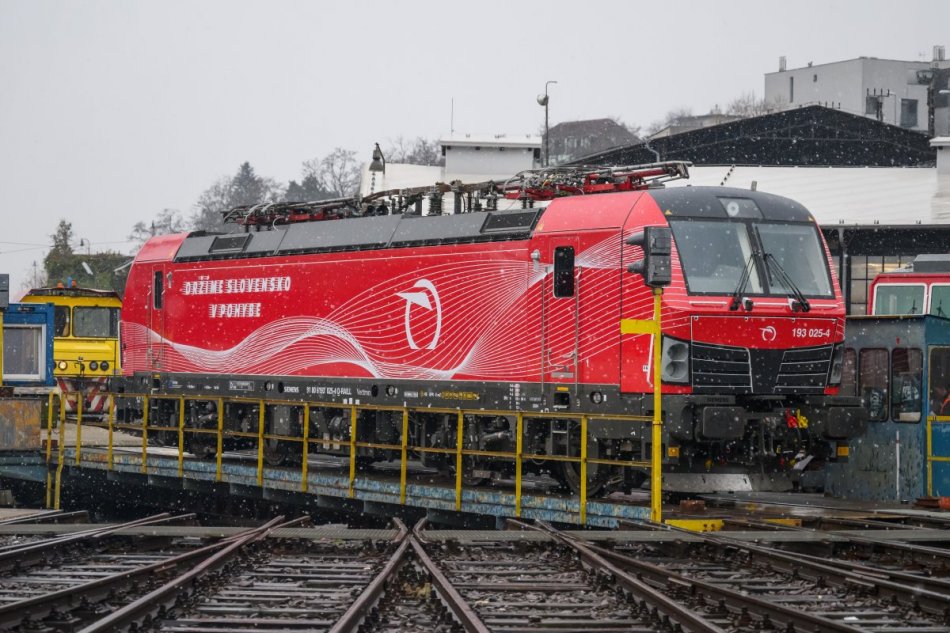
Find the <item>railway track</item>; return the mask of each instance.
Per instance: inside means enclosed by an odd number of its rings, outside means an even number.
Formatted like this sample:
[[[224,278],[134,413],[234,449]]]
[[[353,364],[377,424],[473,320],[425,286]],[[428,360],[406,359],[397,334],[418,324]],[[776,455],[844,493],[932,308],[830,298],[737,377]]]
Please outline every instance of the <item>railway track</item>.
[[[585,537],[597,538],[597,533],[563,533],[543,524],[512,522],[523,534],[478,533],[478,538],[444,537],[420,523],[411,531],[400,523],[384,537],[343,535],[311,528],[291,529],[297,522],[278,518],[262,526],[211,537],[212,528],[198,535],[167,525],[184,517],[159,516],[120,526],[79,528],[73,532],[0,548],[0,629],[36,631],[211,633],[252,631],[256,633],[394,631],[437,633],[550,633],[555,631],[732,633],[757,630],[916,633],[950,632],[950,588],[945,577],[928,568],[894,569],[841,559],[822,559],[728,538],[728,533],[632,542],[599,545]],[[167,527],[146,536],[148,526]]]
[[[591,560],[603,559],[657,587],[666,586],[680,600],[698,610],[713,609],[723,620],[724,629],[737,631],[779,628],[798,631],[900,631],[904,633],[930,633],[950,630],[950,588],[945,579],[858,565],[842,560],[827,560],[717,536],[690,534],[701,539],[700,546],[638,544],[606,548],[579,541],[547,528],[547,532]]]

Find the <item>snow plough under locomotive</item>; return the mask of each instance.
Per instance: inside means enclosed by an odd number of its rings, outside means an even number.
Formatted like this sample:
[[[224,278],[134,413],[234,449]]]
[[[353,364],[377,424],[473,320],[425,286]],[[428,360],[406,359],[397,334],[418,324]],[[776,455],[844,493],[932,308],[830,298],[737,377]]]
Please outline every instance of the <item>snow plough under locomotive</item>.
[[[579,425],[554,414],[649,415],[653,409],[653,345],[661,345],[665,485],[696,490],[698,477],[741,476],[749,485],[785,487],[788,473],[807,458],[836,459],[838,444],[863,431],[866,417],[858,399],[838,397],[845,310],[824,242],[812,215],[797,202],[761,192],[711,187],[663,187],[662,182],[687,176],[687,164],[674,162],[622,168],[563,168],[524,173],[504,184],[448,185],[312,203],[279,203],[237,208],[225,215],[229,233],[160,235],[146,243],[131,266],[122,315],[122,364],[128,391],[207,398],[187,404],[186,425],[214,427],[218,418],[214,397],[248,398],[225,406],[224,425],[235,430],[257,429],[258,399],[266,399],[267,433],[298,436],[307,417],[319,451],[347,455],[350,404],[410,407],[411,446],[455,447],[458,418],[445,409],[466,410],[465,448],[512,452],[516,443],[514,412],[529,412],[522,437],[526,455],[579,455]],[[649,426],[600,417],[589,420],[587,458],[640,460],[649,456]],[[402,417],[394,412],[363,410],[358,425],[359,442],[399,443]],[[505,478],[512,460],[466,457],[465,475],[471,479]],[[622,321],[652,319],[655,288],[662,288],[662,338],[622,331]],[[534,459],[532,466],[578,488],[577,464]],[[602,490],[617,478],[606,466],[590,465],[588,491]],[[215,451],[214,444],[195,433],[185,447],[198,454]],[[360,460],[386,459],[387,451],[364,449]],[[287,449],[274,443],[267,456],[279,462]],[[426,453],[427,465],[445,465],[444,455]],[[175,417],[157,401],[154,416]],[[302,414],[304,402],[323,403]],[[737,487],[720,481],[706,487]]]

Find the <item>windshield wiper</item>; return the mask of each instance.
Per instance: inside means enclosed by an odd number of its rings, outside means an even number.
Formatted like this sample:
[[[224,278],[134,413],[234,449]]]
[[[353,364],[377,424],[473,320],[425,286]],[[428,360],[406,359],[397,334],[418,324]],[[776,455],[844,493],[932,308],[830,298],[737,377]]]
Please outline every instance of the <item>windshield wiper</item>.
[[[738,310],[740,306],[744,306],[747,311],[751,311],[753,307],[753,302],[747,297],[743,303],[741,296],[748,284],[755,258],[757,253],[752,252],[747,260],[737,287],[733,294],[732,302],[729,307],[730,312]]]
[[[772,272],[771,264],[774,264],[774,270],[780,281],[794,298],[794,300],[791,305],[793,312],[801,311],[806,312],[810,312],[810,305],[807,299],[799,288],[792,280],[773,254],[766,252],[764,256],[766,268],[769,274],[771,282]]]

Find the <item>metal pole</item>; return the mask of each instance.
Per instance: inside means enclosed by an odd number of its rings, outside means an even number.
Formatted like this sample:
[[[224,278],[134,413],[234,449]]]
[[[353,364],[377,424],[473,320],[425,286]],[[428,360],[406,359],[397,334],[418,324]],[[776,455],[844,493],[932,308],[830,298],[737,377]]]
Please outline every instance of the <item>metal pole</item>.
[[[355,497],[355,485],[357,453],[356,441],[357,439],[357,428],[358,412],[356,406],[351,406],[351,419],[349,445],[350,462],[349,463],[349,484],[348,495],[351,499]]]
[[[550,80],[545,83],[545,92],[543,97],[538,96],[538,103],[544,106],[545,110],[544,153],[544,165],[546,168],[549,164],[549,101],[548,88],[550,84],[555,84],[558,82],[554,80]]]
[[[651,522],[662,523],[662,423],[661,406],[662,402],[661,393],[661,349],[662,345],[661,312],[661,306],[662,288],[654,288],[654,317],[655,327],[653,351],[653,381],[654,393],[652,431],[651,480]]]
[[[184,432],[185,418],[185,401],[184,396],[180,396],[178,403],[178,444],[178,476],[183,477]]]
[[[548,132],[548,88],[546,84],[544,87],[544,166],[546,167],[551,164],[551,136]]]
[[[264,450],[265,438],[266,403],[262,399],[259,404],[258,437],[257,470],[257,485],[262,487],[263,483]]]
[[[309,444],[310,438],[309,434],[310,418],[310,407],[307,403],[303,409],[303,432],[302,455],[301,488],[302,492],[308,492],[308,480],[309,474],[308,470],[309,448]]]
[[[400,504],[404,505],[406,502],[407,470],[409,419],[409,412],[408,408],[404,408],[402,412],[402,430],[400,460]]]
[[[145,395],[143,399],[142,439],[141,456],[141,463],[140,472],[143,474],[147,474],[147,461],[148,439],[148,433],[149,413],[150,403],[149,396]]]

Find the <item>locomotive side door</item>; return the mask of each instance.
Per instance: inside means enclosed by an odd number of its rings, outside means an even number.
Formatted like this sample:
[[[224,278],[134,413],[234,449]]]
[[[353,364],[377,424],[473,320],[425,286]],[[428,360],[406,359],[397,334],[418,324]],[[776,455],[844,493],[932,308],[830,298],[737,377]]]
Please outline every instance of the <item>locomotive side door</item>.
[[[542,287],[541,310],[541,377],[542,383],[576,384],[578,377],[579,304],[580,294],[580,270],[576,265],[577,239],[573,237],[555,237],[548,245],[547,259],[552,262],[550,274],[546,275]]]
[[[162,342],[164,338],[165,292],[166,284],[164,266],[160,264],[152,265],[150,280],[150,291],[147,298],[147,324],[149,329],[155,336],[149,335],[147,346],[147,361],[151,370],[159,370],[163,368],[163,356],[164,346]]]

